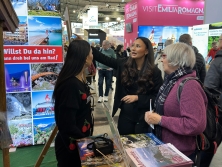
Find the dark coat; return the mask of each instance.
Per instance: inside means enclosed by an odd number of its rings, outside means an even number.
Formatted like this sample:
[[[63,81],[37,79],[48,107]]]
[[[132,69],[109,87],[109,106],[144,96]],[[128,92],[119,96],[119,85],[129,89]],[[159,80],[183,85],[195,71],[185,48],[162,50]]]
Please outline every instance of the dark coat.
[[[121,108],[121,100],[125,95],[126,97],[127,93],[124,86],[121,83],[121,76],[122,72],[124,69],[124,65],[126,61],[127,61],[129,57],[118,59],[108,58],[110,57],[105,56],[100,52],[93,48],[92,47],[94,59],[99,62],[108,66],[114,69],[116,69],[116,88],[114,98],[114,102],[112,116],[114,116],[119,108]],[[153,104],[154,102],[160,87],[162,85],[163,81],[161,76],[161,72],[156,66],[153,72],[153,79],[154,87],[151,89],[145,94],[139,94],[138,97],[137,106],[138,104],[138,110],[142,111],[144,112],[149,110],[150,106],[150,99],[152,99]]]
[[[195,53],[196,59],[196,63],[193,69],[194,71],[195,69],[197,77],[201,80],[202,83],[204,83],[204,81],[206,74],[206,68],[205,61],[202,55],[200,54],[198,49],[194,46],[193,47]]]
[[[216,53],[215,58],[212,62],[211,61],[210,67],[205,78],[204,85],[204,86],[215,89],[221,92],[222,92],[222,50],[220,50]],[[221,95],[219,103],[222,108],[222,95]]]
[[[119,54],[117,51],[116,53],[116,57],[119,58],[121,58],[128,57],[123,54],[125,53]]]

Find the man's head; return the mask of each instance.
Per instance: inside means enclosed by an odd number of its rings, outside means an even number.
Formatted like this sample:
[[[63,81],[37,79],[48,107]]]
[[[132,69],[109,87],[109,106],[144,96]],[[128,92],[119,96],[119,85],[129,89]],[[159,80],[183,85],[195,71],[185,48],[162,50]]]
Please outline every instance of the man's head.
[[[165,41],[164,46],[166,47],[171,44],[173,44],[173,40],[171,39],[169,39]]]
[[[94,47],[95,47],[95,42],[91,42],[91,46]]]
[[[212,43],[212,48],[215,50],[217,50],[217,42],[215,41],[213,42]]]
[[[222,33],[220,37],[219,38],[218,47],[221,51],[222,47]]]
[[[109,48],[110,48],[110,42],[108,40],[104,40],[102,44],[103,49],[106,50]]]
[[[180,42],[185,43],[192,46],[192,39],[190,35],[188,34],[184,34],[180,36],[179,41]]]

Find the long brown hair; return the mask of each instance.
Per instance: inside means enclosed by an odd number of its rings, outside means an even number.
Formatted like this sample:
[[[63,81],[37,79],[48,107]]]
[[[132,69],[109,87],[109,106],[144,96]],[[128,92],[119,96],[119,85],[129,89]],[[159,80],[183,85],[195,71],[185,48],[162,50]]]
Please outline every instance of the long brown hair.
[[[154,54],[153,50],[152,45],[149,39],[144,37],[139,37],[136,39],[141,39],[144,43],[145,44],[147,49],[148,49],[148,54],[145,55],[145,57],[144,62],[140,71],[137,70],[137,66],[136,62],[133,58],[129,57],[127,61],[124,65],[124,69],[121,76],[122,76],[121,79],[122,77],[121,83],[127,88],[131,86],[136,83],[137,83],[138,87],[137,94],[146,94],[147,90],[147,87],[150,87],[151,90],[154,85],[152,79],[154,67]]]

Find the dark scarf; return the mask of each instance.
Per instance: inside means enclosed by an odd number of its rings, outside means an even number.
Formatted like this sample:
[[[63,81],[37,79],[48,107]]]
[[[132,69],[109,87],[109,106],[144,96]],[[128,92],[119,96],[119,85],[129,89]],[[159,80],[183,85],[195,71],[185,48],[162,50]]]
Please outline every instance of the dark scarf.
[[[155,102],[154,106],[156,113],[158,113],[160,115],[164,115],[164,104],[167,97],[169,93],[177,81],[178,79],[187,74],[188,74],[192,73],[192,69],[188,67],[183,67],[179,68],[174,72],[167,76],[166,76],[163,84],[160,88],[157,96]],[[158,125],[156,125],[155,128],[155,133],[157,137],[161,140],[162,140],[162,127]]]

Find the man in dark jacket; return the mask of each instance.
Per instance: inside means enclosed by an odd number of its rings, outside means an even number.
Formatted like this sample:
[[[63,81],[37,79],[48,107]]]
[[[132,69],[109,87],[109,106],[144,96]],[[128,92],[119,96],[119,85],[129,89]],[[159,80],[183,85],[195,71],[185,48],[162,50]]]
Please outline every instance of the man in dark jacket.
[[[221,92],[222,92],[222,34],[219,39],[218,49],[219,49],[216,53],[215,58],[211,63],[205,79],[204,84],[206,87],[213,88]],[[222,107],[222,98],[220,98],[220,104]]]
[[[193,49],[195,53],[196,57],[196,61],[195,65],[193,69],[194,70],[196,71],[196,75],[201,81],[203,84],[206,74],[206,70],[205,61],[203,57],[199,52],[197,48],[194,46],[192,46],[192,40],[191,36],[188,34],[184,34],[180,36],[179,41],[180,42],[186,43],[187,44],[193,47]]]
[[[218,49],[220,49],[216,52],[215,59],[211,62],[210,67],[205,78],[204,84],[206,87],[213,88],[221,92],[222,92],[222,34],[219,39]],[[203,167],[207,167],[210,165],[211,161],[213,158],[214,154],[212,153],[202,153],[201,156],[201,162],[200,166]],[[220,97],[219,105],[222,106],[222,94]]]

